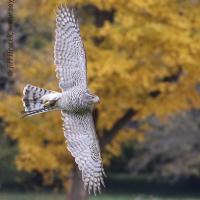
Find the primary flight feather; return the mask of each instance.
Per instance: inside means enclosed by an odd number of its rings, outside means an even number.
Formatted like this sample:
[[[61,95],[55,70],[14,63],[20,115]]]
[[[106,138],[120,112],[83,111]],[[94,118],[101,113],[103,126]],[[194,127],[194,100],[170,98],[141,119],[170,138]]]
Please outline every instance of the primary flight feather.
[[[79,25],[72,9],[65,6],[60,6],[57,11],[56,22],[56,38],[54,52],[56,71],[59,82],[59,86],[63,92],[55,92],[30,85],[26,85],[23,92],[23,104],[25,108],[24,116],[29,116],[44,112],[46,112],[57,109],[61,110],[63,121],[64,136],[65,136],[67,143],[67,148],[75,159],[75,161],[82,172],[82,177],[85,187],[90,193],[91,189],[95,193],[101,190],[101,184],[104,185],[103,178],[104,173],[98,140],[96,134],[92,114],[94,105],[99,102],[99,97],[89,92],[87,84],[86,55],[82,40],[80,34]]]

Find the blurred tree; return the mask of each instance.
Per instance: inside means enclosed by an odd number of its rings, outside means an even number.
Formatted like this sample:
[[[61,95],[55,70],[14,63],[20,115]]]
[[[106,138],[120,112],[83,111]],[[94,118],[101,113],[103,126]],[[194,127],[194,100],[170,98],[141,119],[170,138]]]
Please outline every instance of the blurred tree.
[[[11,139],[8,135],[4,134],[4,130],[5,124],[2,119],[1,121],[0,119],[0,150],[1,148],[0,155],[0,178],[1,176],[0,183],[0,187],[1,191],[5,191],[9,189],[15,189],[19,188],[21,189],[34,188],[35,185],[32,181],[30,185],[30,182],[33,178],[34,174],[32,173],[21,172],[17,170],[15,163],[15,158],[18,152],[18,150],[16,142]]]
[[[9,76],[8,77],[7,60],[7,55],[8,49],[7,40],[8,24],[7,15],[7,11],[3,5],[1,3],[0,5],[0,47],[1,45],[0,52],[0,90],[5,90],[8,92],[10,88],[9,86],[11,85],[11,80]]]
[[[14,166],[14,157],[15,157],[17,152],[17,148],[15,144],[14,146],[11,141],[7,136],[3,134],[3,122],[4,121],[0,120],[0,146],[1,150],[0,157],[1,162],[0,165],[0,175],[1,179],[0,184],[1,189],[4,185],[2,185],[8,183],[12,176],[16,173],[16,169]],[[13,180],[14,182],[16,181],[14,180]]]
[[[6,124],[1,116],[0,118],[0,150],[1,148],[0,155],[0,186],[1,190],[5,190],[9,187],[10,188],[17,188],[15,187],[26,188],[22,185],[26,182],[26,187],[31,187],[27,184],[27,180],[29,180],[32,178],[30,173],[19,172],[16,168],[14,161],[18,151],[17,145],[15,141],[9,136],[4,134],[4,129]],[[14,88],[13,87],[13,81],[11,76],[9,76],[8,69],[7,58],[8,60],[8,30],[9,26],[8,17],[8,8],[7,1],[0,1],[0,91],[3,91],[7,93],[13,93]],[[12,24],[15,25],[15,44],[19,46],[19,42],[20,32],[17,28],[16,24]]]
[[[156,2],[152,0],[130,0],[125,3],[121,0],[97,0],[76,0],[72,3],[77,7],[81,16],[81,32],[87,52],[89,84],[91,89],[101,98],[101,102],[97,107],[95,118],[97,131],[99,135],[104,157],[104,163],[108,165],[112,156],[120,156],[122,144],[127,141],[137,139],[142,140],[144,131],[149,127],[145,124],[141,125],[139,129],[133,130],[127,127],[127,123],[133,118],[138,121],[144,120],[153,113],[156,117],[163,118],[178,111],[200,106],[200,99],[196,87],[200,80],[200,66],[199,48],[200,36],[199,28],[200,20],[199,14],[200,2],[187,0],[183,1],[176,0],[172,2],[169,0]],[[65,149],[64,138],[61,129],[60,113],[50,113],[26,119],[20,119],[22,89],[27,82],[42,87],[55,90],[57,83],[55,76],[53,62],[53,41],[51,36],[55,27],[55,17],[54,12],[56,5],[65,1],[47,0],[40,1],[20,0],[16,3],[17,14],[16,15],[21,25],[27,24],[32,27],[25,47],[16,53],[16,66],[15,70],[16,86],[16,95],[8,96],[2,94],[3,99],[0,103],[0,114],[8,123],[6,131],[10,136],[18,141],[20,152],[16,161],[18,168],[28,171],[35,170],[43,174],[45,183],[50,183],[56,175],[65,183],[73,168],[73,162],[71,157]],[[78,181],[76,172],[74,178],[75,184],[71,184],[71,190],[80,195],[77,199],[84,199],[85,194],[81,188],[72,186],[81,186]],[[51,29],[51,34],[47,34]],[[70,199],[75,199],[72,195]]]
[[[147,134],[146,133],[145,141],[134,146],[135,156],[129,162],[128,168],[132,173],[143,174],[147,174],[152,178],[156,179],[157,177],[165,179],[165,180],[174,181],[186,179],[193,177],[195,178],[200,177],[200,172],[199,168],[200,164],[200,147],[199,143],[200,137],[200,110],[194,109],[188,112],[183,112],[171,117],[167,123],[161,123],[159,120],[152,116],[147,120],[152,128],[154,129]]]

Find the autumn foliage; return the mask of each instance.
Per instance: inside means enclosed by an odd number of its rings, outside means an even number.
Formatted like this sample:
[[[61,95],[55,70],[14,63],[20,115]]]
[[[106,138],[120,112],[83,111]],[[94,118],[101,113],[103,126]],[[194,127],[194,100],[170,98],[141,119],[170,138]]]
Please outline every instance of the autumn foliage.
[[[143,121],[149,116],[154,115],[163,119],[172,114],[195,107],[200,107],[200,98],[196,87],[200,81],[200,33],[199,29],[200,23],[200,2],[189,0],[178,1],[130,0],[125,2],[121,0],[77,0],[72,2],[80,14],[81,32],[87,54],[89,88],[101,97],[101,102],[97,107],[98,112],[97,131],[101,139],[108,133],[115,123],[119,119],[130,109],[137,111],[134,115],[134,120]],[[50,0],[44,1],[19,0],[16,4],[16,18],[24,27],[24,31],[28,36],[23,48],[17,49],[15,55],[15,94],[8,95],[4,93],[1,94],[2,100],[0,104],[0,116],[7,122],[6,133],[18,141],[19,151],[16,162],[18,168],[28,171],[37,171],[44,175],[45,183],[51,183],[55,174],[65,183],[73,166],[73,159],[66,149],[59,112],[54,112],[23,119],[21,118],[22,104],[21,100],[23,87],[28,83],[41,87],[54,90],[59,90],[54,70],[53,54],[55,19],[55,9],[58,4],[65,1]],[[143,133],[148,127],[145,123],[141,123],[140,129],[130,129],[125,126],[121,128],[110,144],[107,144],[103,151],[104,163],[108,165],[112,156],[120,156],[123,143],[130,140],[143,140]]]

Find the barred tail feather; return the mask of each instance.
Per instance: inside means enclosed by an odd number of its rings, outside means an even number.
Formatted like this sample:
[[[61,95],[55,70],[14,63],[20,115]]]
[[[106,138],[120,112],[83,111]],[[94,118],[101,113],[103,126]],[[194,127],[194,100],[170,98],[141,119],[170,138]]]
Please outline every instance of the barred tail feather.
[[[41,113],[51,111],[49,110],[54,110],[55,108],[53,105],[48,107],[45,107],[43,102],[41,99],[43,96],[49,94],[54,93],[56,92],[52,91],[41,88],[34,86],[27,84],[29,85],[26,85],[23,91],[23,100],[22,98],[24,109],[25,107],[25,111],[23,112],[23,116],[26,117],[26,116],[30,116]]]

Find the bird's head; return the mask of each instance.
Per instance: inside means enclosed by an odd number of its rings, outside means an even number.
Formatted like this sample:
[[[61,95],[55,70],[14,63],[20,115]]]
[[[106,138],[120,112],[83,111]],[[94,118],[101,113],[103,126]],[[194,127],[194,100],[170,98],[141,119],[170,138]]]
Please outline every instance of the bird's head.
[[[100,98],[97,96],[93,94],[87,90],[85,94],[85,96],[87,100],[90,104],[95,104],[100,102]]]

